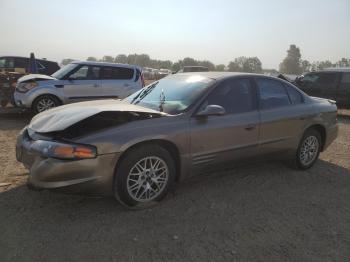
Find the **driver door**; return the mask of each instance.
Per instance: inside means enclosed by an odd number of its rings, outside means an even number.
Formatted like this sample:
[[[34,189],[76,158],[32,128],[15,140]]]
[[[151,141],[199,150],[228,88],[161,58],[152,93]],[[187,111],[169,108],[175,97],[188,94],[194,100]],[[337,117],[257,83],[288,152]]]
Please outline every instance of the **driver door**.
[[[99,76],[100,67],[96,66],[85,65],[81,65],[74,70],[67,78],[64,82],[62,86],[64,88],[64,92],[66,99],[70,102],[75,102],[103,98],[104,94],[101,90],[101,86]]]
[[[221,84],[211,92],[198,111],[203,109],[208,105],[217,105],[222,106],[227,112],[223,115],[192,117],[190,121],[191,131],[191,149],[193,170],[196,172],[205,170],[210,166],[231,162],[239,159],[256,155],[258,151],[259,115],[256,103],[256,92],[250,79],[245,78],[227,80]]]

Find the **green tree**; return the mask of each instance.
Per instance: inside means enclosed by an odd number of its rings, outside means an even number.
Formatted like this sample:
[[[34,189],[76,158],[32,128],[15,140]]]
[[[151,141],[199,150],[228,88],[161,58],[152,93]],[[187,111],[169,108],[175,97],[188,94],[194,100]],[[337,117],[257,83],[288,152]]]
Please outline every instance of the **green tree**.
[[[350,67],[350,59],[344,58],[343,58],[337,62],[336,65],[338,67]]]
[[[261,73],[262,71],[262,64],[258,57],[248,57],[244,63],[243,68],[243,72],[256,73]]]
[[[116,56],[114,61],[117,63],[127,64],[128,63],[128,59],[126,55],[124,54],[120,54]]]
[[[225,65],[224,64],[220,64],[215,66],[215,71],[225,71]]]
[[[163,60],[165,61],[160,61],[160,68],[168,69],[172,69],[172,67],[173,63],[169,60]]]
[[[301,62],[302,72],[310,72],[311,70],[312,65],[311,64],[308,60],[302,60]]]
[[[261,73],[262,71],[262,64],[258,57],[248,57],[240,56],[242,57],[235,58],[235,60],[230,62],[228,66],[229,71],[234,72],[242,72],[257,73]]]
[[[187,57],[183,59],[182,62],[182,67],[185,66],[196,66],[198,65],[198,61],[195,60],[195,59],[188,57]]]
[[[228,65],[228,71],[233,72],[241,72],[242,69],[240,67],[236,61],[231,61]]]
[[[96,62],[97,60],[97,58],[91,56],[87,58],[87,61],[91,61]]]
[[[300,50],[297,46],[293,44],[292,46],[291,44],[289,50],[287,50],[287,55],[280,65],[280,71],[281,73],[292,74],[301,74],[303,70],[302,71],[301,59],[301,55]]]
[[[175,71],[176,72],[180,70],[181,68],[181,66],[180,62],[177,62],[173,63],[172,67],[172,71]]]
[[[62,65],[66,65],[76,60],[74,59],[68,58],[64,58],[66,59],[63,59],[61,63]]]
[[[312,71],[317,71],[322,70],[326,68],[332,67],[334,66],[331,61],[327,60],[325,61],[317,61],[312,63],[311,68]]]

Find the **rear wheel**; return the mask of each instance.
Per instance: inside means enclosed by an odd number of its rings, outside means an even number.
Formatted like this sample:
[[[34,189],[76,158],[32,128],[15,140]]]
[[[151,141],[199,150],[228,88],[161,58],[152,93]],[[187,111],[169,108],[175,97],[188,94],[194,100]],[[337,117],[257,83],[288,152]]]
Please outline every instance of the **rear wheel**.
[[[54,96],[50,95],[44,95],[39,97],[33,102],[32,109],[35,114],[36,114],[58,106],[61,104],[59,100],[59,99]]]
[[[122,160],[116,171],[114,182],[114,193],[116,198],[123,204],[130,208],[143,208],[151,206],[163,199],[173,184],[175,176],[175,167],[174,162],[169,152],[165,149],[157,145],[147,145],[130,150]]]
[[[299,169],[305,170],[310,168],[314,165],[317,160],[319,156],[322,144],[321,136],[319,132],[317,130],[313,129],[308,129],[304,134],[299,144],[296,155],[294,161],[293,166]]]

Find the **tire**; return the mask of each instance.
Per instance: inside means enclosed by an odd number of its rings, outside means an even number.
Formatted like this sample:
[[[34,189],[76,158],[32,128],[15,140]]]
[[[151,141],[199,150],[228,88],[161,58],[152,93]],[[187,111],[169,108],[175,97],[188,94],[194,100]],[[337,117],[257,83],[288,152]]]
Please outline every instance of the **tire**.
[[[56,97],[52,95],[43,95],[35,99],[32,105],[32,111],[36,114],[58,106],[61,105],[61,104],[60,100]]]
[[[293,167],[300,170],[305,170],[310,168],[314,165],[318,158],[322,147],[322,141],[320,133],[316,130],[311,128],[311,129],[306,130],[299,144],[295,157],[292,162],[292,167]]]
[[[117,200],[127,207],[135,209],[142,208],[146,208],[155,205],[164,198],[174,183],[176,170],[174,161],[170,153],[162,147],[157,145],[144,145],[133,149],[125,154],[127,154],[121,161],[116,170],[113,187],[115,196]],[[151,168],[151,162],[154,169]]]

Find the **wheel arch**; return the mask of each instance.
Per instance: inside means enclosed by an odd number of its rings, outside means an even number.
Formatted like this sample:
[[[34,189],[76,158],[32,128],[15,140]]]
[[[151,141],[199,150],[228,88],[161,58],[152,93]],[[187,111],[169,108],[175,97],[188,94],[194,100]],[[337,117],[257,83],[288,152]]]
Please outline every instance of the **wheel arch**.
[[[326,128],[323,125],[319,124],[314,124],[310,126],[305,129],[304,133],[308,131],[307,130],[313,129],[317,131],[317,133],[318,131],[321,137],[321,152],[323,151],[327,136]]]
[[[42,94],[41,94],[34,98],[31,106],[33,106],[34,103],[40,98],[44,96],[49,96],[53,97],[59,101],[62,106],[63,102],[61,98],[55,94],[49,93],[44,93]]]
[[[175,166],[176,172],[175,177],[175,181],[179,181],[181,176],[181,163],[179,150],[177,146],[172,142],[168,140],[162,139],[154,139],[150,140],[138,142],[130,146],[122,153],[117,162],[115,167],[115,171],[114,173],[115,175],[120,164],[126,156],[130,151],[135,149],[136,148],[141,147],[145,145],[157,145],[163,148],[168,151],[174,160],[175,162]]]

